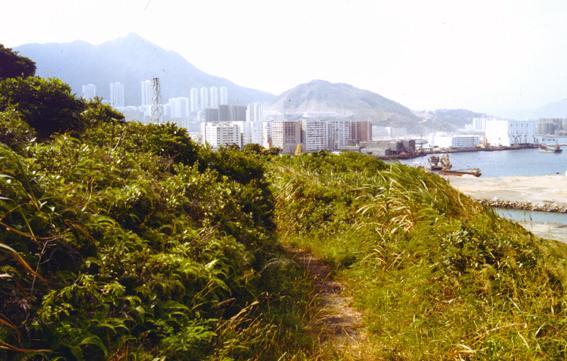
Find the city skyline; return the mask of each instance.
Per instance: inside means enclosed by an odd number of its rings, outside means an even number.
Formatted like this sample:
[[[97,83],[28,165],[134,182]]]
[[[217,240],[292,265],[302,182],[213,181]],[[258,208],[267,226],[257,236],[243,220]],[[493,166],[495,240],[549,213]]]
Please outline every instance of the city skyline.
[[[354,9],[345,1],[311,1],[307,3],[272,1],[186,3],[177,1],[154,2],[129,0],[117,4],[104,1],[95,3],[59,0],[54,2],[24,1],[6,4],[8,11],[16,13],[32,6],[38,10],[31,14],[33,26],[14,33],[10,17],[0,25],[6,45],[13,46],[33,42],[62,42],[80,40],[97,43],[134,32],[165,48],[176,51],[203,70],[224,76],[238,83],[277,94],[297,84],[314,79],[324,79],[335,82],[345,82],[383,94],[415,109],[464,108],[493,113],[500,109],[529,109],[567,98],[567,89],[564,85],[567,73],[561,65],[567,60],[567,51],[560,46],[566,26],[562,20],[567,13],[567,5],[559,1],[478,1],[474,2],[439,0],[429,2],[409,1],[359,1]],[[254,40],[259,46],[248,47],[246,57],[232,57],[227,62],[226,53],[238,54],[245,39]],[[214,17],[221,26],[211,28],[205,36],[192,36]],[[102,16],[117,25],[107,29],[88,25]],[[183,19],[186,13],[198,14],[185,27]],[[146,27],[147,22],[157,22],[157,27]],[[179,34],[190,34],[182,42]],[[292,26],[298,21],[308,26]],[[276,54],[267,61],[266,54]],[[76,28],[75,32],[68,32],[69,27]],[[86,19],[82,14],[94,14]]]

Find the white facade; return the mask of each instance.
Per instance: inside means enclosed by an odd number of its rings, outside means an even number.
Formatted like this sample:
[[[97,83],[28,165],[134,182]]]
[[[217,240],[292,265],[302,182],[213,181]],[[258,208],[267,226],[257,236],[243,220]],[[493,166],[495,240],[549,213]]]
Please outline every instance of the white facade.
[[[118,82],[112,82],[114,83],[110,83],[110,105],[114,107],[124,107],[125,105],[124,90],[124,86],[122,83]]]
[[[205,109],[210,107],[209,102],[209,89],[205,87],[201,87],[200,90],[200,110]]]
[[[328,128],[327,132],[328,144],[327,150],[338,150],[343,148],[347,146],[351,137],[351,122],[347,120],[331,120],[327,122]]]
[[[214,148],[218,148],[222,146],[231,145],[235,144],[240,147],[242,146],[241,141],[241,134],[240,127],[236,124],[225,122],[203,122],[201,125],[201,133],[204,142]]]
[[[481,143],[481,137],[477,135],[451,135],[449,136],[435,136],[433,139],[433,145],[443,148],[474,148]]]
[[[144,106],[151,105],[153,101],[153,84],[152,80],[146,80],[141,82],[141,105]]]
[[[171,118],[178,119],[185,119],[189,117],[189,99],[185,97],[177,97],[175,98],[170,98],[168,103],[170,110],[169,114]]]
[[[217,87],[213,86],[211,87],[210,88],[210,93],[209,104],[210,108],[218,108],[219,104],[219,92]]]
[[[272,146],[272,123],[269,121],[265,121],[263,122],[262,123],[262,141],[261,145],[266,148],[271,148]]]
[[[223,86],[219,88],[219,105],[228,105],[228,91],[227,87]]]
[[[328,129],[327,122],[319,120],[302,120],[302,142],[304,146],[304,151],[309,152],[314,152],[324,150],[326,150],[328,146]]]
[[[90,100],[96,97],[96,86],[93,84],[82,85],[82,97],[87,100]]]
[[[200,110],[199,95],[199,89],[197,88],[191,88],[190,91],[190,111],[192,112],[196,112]]]
[[[244,144],[262,144],[263,113],[262,105],[258,103],[252,103],[247,106],[246,113],[246,123],[244,129]]]
[[[472,129],[475,130],[480,131],[484,131],[486,130],[486,126],[487,118],[481,117],[480,118],[476,117],[478,118],[473,118],[472,123]]]
[[[494,119],[486,121],[486,139],[489,144],[493,146],[509,146],[523,144],[531,144],[535,143],[535,123],[534,121],[500,120]]]

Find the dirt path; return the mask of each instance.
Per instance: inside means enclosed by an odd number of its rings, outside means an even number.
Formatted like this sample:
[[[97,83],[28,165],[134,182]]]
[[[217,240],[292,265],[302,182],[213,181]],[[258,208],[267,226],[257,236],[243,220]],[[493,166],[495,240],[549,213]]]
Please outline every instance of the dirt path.
[[[289,249],[295,260],[304,267],[314,280],[315,289],[317,293],[318,311],[314,318],[312,329],[315,336],[323,348],[331,347],[341,353],[348,353],[351,359],[360,359],[361,349],[360,345],[366,338],[363,331],[362,314],[352,307],[352,297],[344,295],[344,286],[333,279],[331,267],[308,252],[300,249]]]

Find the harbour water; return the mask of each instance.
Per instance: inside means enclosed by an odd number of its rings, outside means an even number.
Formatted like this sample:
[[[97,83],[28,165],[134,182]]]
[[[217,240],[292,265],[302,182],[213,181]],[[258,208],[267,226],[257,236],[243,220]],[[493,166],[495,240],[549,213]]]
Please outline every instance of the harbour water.
[[[495,208],[496,213],[502,217],[523,223],[530,223],[551,224],[562,225],[567,227],[567,215],[562,213],[549,212],[531,211],[524,210],[512,209]]]
[[[531,176],[561,174],[564,175],[567,170],[567,150],[559,154],[542,152],[537,149],[523,149],[519,150],[493,151],[454,153],[449,154],[453,169],[457,169],[480,168],[483,177],[518,176]],[[427,166],[427,156],[424,157],[400,161],[402,164]]]

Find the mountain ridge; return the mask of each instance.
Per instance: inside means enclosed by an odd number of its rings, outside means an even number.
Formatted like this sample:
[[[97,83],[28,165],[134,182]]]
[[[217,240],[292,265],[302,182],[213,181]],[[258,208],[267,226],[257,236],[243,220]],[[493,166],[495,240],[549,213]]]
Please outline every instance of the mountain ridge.
[[[404,126],[416,126],[419,120],[410,109],[401,104],[372,91],[361,89],[346,83],[334,83],[319,79],[315,79],[309,82],[300,84],[284,92],[275,99],[270,106],[270,110],[288,115],[298,115],[308,112],[321,112],[336,113],[340,116],[364,118],[370,120],[379,125]]]
[[[269,102],[275,96],[266,92],[238,85],[224,78],[212,75],[200,70],[177,52],[164,49],[134,33],[95,45],[80,40],[66,43],[32,43],[19,46],[14,49],[21,54],[31,58],[36,62],[38,75],[45,77],[57,77],[70,84],[75,93],[80,94],[82,85],[92,83],[97,86],[97,95],[109,100],[109,83],[120,80],[125,86],[126,105],[137,105],[141,103],[140,82],[155,76],[160,77],[163,99],[180,96],[189,96],[190,87],[213,86],[227,86],[229,93],[229,102],[236,104],[244,104],[252,102]]]

